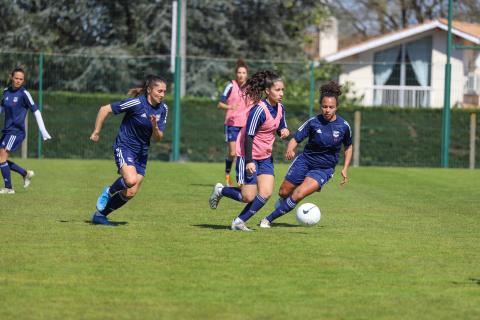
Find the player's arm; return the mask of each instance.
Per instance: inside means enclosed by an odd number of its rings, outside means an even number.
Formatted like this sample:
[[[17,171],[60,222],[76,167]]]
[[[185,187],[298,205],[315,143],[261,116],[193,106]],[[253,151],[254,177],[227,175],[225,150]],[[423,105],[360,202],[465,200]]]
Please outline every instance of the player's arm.
[[[163,104],[164,109],[158,121],[156,117],[155,116],[150,118],[152,125],[153,130],[152,135],[155,141],[159,142],[163,138],[167,120],[168,114],[168,106],[165,104]]]
[[[38,109],[37,105],[35,104],[31,95],[27,90],[24,90],[24,95],[23,100],[27,107],[31,110],[34,115],[39,129],[42,135],[43,140],[47,140],[52,138],[46,129],[41,112]]]
[[[152,137],[153,137],[155,141],[160,142],[163,137],[163,132],[158,128],[157,119],[155,115],[151,115],[150,118],[150,119],[152,126]]]
[[[266,120],[266,116],[264,110],[260,106],[256,106],[250,110],[247,120],[246,129],[246,134],[244,144],[246,171],[251,174],[256,171],[256,167],[253,161],[253,140],[255,135],[259,128]]]
[[[352,157],[353,153],[353,148],[351,143],[349,146],[345,147],[344,154],[345,159],[344,161],[344,165],[341,171],[342,178],[342,182],[339,184],[344,185],[348,180],[348,169],[351,162]]]
[[[95,127],[89,139],[93,141],[93,142],[97,142],[99,139],[100,133],[104,123],[107,117],[114,111],[112,111],[112,107],[109,103],[108,105],[101,106],[97,114],[96,120],[95,123]]]
[[[279,135],[281,139],[285,139],[289,136],[290,132],[289,133],[288,127],[286,121],[285,112],[285,108],[282,108],[282,117],[280,121],[279,129],[277,130],[277,134]]]
[[[231,93],[233,87],[232,83],[228,83],[223,92],[220,98],[220,100],[217,106],[217,108],[224,110],[231,110],[229,109],[235,110],[237,107],[237,105],[229,105],[228,106],[227,101]]]
[[[288,160],[292,160],[295,156],[295,150],[298,144],[298,142],[294,139],[296,138],[292,138],[289,142],[287,146],[287,149],[285,153],[285,159]]]

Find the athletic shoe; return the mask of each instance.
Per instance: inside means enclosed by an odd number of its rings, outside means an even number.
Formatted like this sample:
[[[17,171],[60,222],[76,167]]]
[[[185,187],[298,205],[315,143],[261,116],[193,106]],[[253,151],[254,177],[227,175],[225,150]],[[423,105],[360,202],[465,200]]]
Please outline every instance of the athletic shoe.
[[[231,178],[229,174],[227,174],[225,178],[226,184],[226,186],[231,187],[233,186],[231,182]]]
[[[24,179],[24,188],[27,188],[29,186],[34,175],[34,171],[28,170],[27,173],[23,179]]]
[[[271,228],[271,224],[270,221],[269,221],[265,218],[264,217],[261,221],[259,226],[261,227],[259,228]]]
[[[109,191],[109,186],[105,187],[100,195],[97,200],[96,207],[96,208],[98,212],[102,212],[105,208],[110,198]]]
[[[216,209],[220,200],[222,197],[221,191],[224,186],[220,183],[217,183],[214,187],[211,195],[209,199],[209,204],[211,209]]]
[[[232,230],[250,231],[252,231],[253,230],[249,229],[243,221],[235,223],[235,218],[232,222],[231,227]]]
[[[14,189],[8,188],[3,188],[1,189],[0,190],[0,194],[15,194],[15,193]]]
[[[103,215],[98,213],[99,212],[95,212],[92,217],[92,224],[98,224],[112,226],[116,226],[110,222],[107,217]]]

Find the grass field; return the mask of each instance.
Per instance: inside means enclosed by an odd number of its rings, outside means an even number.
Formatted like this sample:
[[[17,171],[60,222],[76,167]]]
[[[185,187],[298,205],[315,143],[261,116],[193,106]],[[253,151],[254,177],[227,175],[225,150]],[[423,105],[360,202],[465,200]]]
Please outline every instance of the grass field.
[[[35,160],[17,160],[19,164],[35,170],[36,175],[29,189],[23,190],[18,174],[14,176],[17,194],[0,196],[0,319],[343,319],[480,319],[480,170],[381,168],[366,167],[350,169],[350,184],[342,190],[338,185],[339,173],[322,192],[309,197],[307,201],[317,203],[322,211],[322,219],[317,226],[310,228],[298,227],[292,213],[282,218],[269,230],[258,229],[257,223],[273,208],[274,198],[248,223],[256,232],[246,233],[229,231],[230,221],[243,206],[223,198],[216,212],[209,209],[207,200],[213,184],[222,178],[223,164],[150,162],[143,188],[137,197],[110,217],[121,225],[115,228],[91,225],[89,221],[97,196],[103,187],[116,177],[113,161]],[[288,166],[279,164],[276,168],[278,185]]]

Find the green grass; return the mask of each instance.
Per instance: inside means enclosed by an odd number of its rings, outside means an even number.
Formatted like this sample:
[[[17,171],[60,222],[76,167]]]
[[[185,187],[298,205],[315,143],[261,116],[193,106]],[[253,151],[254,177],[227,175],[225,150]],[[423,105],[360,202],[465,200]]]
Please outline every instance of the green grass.
[[[351,168],[349,185],[341,190],[338,173],[322,192],[312,195],[307,201],[317,203],[322,211],[322,219],[317,226],[310,228],[298,227],[292,213],[279,219],[271,230],[261,230],[255,225],[273,208],[274,198],[248,224],[256,229],[251,234],[228,230],[231,220],[243,206],[224,198],[216,211],[209,210],[207,201],[212,185],[222,178],[223,164],[150,162],[145,181],[138,196],[123,208],[112,214],[111,220],[125,223],[115,228],[95,226],[88,223],[100,190],[116,177],[113,161],[77,160],[17,160],[37,172],[31,187],[24,191],[18,174],[14,176],[17,194],[0,196],[0,319],[339,319],[480,319],[480,188],[480,171],[456,169]],[[287,165],[277,165],[277,187],[286,170]]]

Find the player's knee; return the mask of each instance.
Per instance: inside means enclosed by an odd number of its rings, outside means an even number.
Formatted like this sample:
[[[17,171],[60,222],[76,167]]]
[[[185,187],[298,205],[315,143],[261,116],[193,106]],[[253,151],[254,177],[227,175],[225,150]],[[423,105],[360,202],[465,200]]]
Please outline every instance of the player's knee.
[[[242,201],[246,203],[248,203],[252,202],[255,198],[256,195],[252,194],[244,194],[246,195],[242,195]]]
[[[236,157],[236,152],[234,151],[230,151],[228,154],[229,159],[232,160]]]
[[[289,196],[288,191],[286,188],[281,187],[279,190],[279,194],[278,192],[279,197],[283,198],[287,198]]]
[[[297,203],[304,199],[307,196],[301,192],[295,191],[294,191],[291,197],[293,201],[295,201]]]
[[[125,182],[126,185],[130,188],[134,186],[137,182],[137,178],[134,176],[128,176],[124,178]]]

